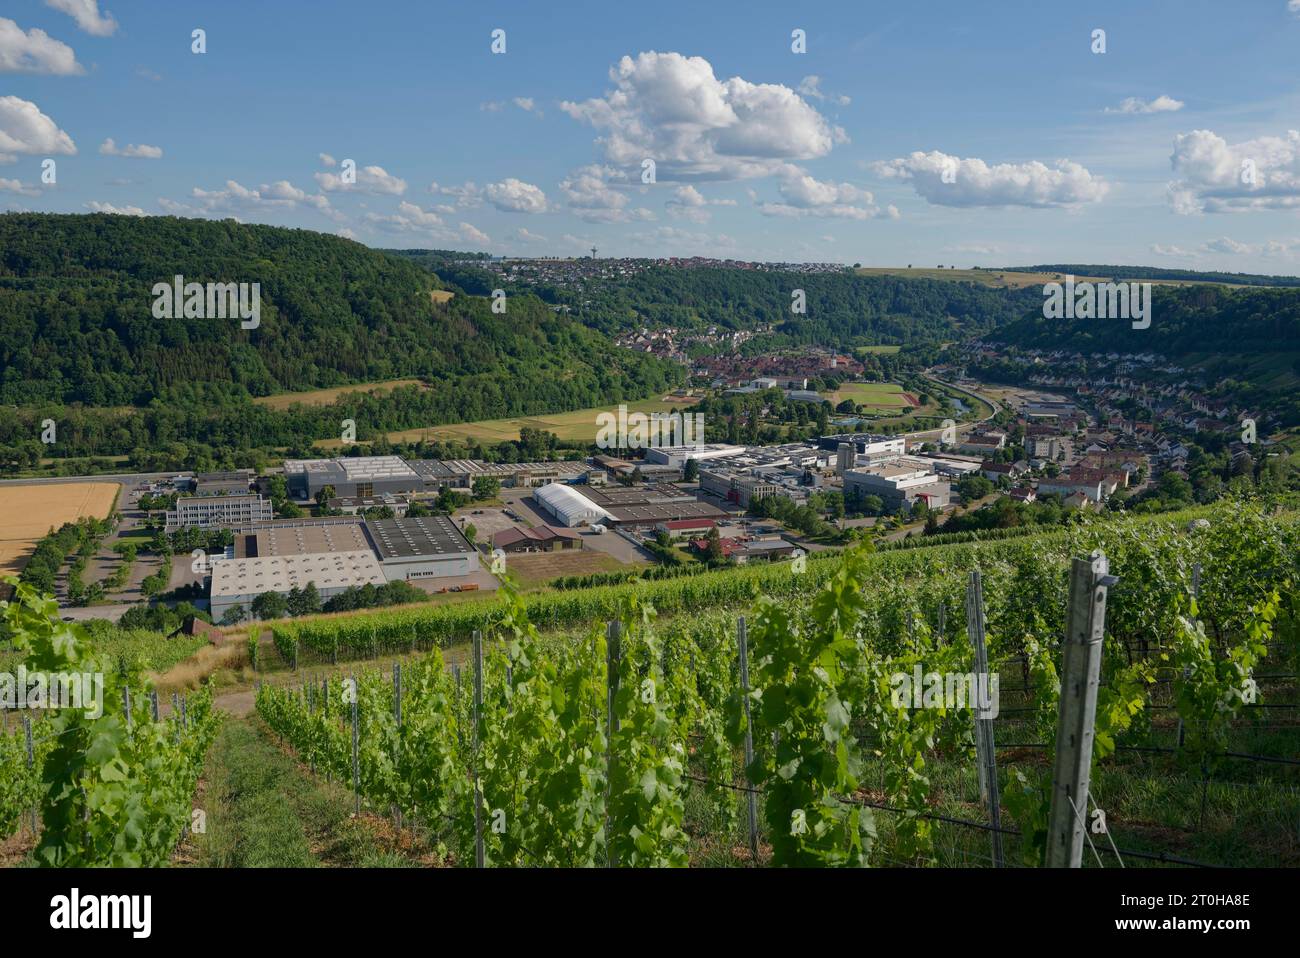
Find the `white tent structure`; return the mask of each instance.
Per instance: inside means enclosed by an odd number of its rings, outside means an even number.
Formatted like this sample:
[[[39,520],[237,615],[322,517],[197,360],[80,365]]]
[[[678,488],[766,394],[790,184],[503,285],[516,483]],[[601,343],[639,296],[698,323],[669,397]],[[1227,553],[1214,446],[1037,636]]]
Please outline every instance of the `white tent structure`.
[[[614,518],[611,513],[584,496],[573,487],[562,483],[552,483],[533,490],[533,498],[555,516],[558,524],[568,527],[572,527]]]

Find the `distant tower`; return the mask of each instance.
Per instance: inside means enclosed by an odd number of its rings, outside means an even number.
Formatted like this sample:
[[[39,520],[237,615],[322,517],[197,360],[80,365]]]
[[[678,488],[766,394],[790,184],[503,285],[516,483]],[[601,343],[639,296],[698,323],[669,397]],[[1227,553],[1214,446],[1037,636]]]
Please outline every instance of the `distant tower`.
[[[595,259],[596,257],[597,252],[597,248],[593,246],[591,249],[592,258]]]

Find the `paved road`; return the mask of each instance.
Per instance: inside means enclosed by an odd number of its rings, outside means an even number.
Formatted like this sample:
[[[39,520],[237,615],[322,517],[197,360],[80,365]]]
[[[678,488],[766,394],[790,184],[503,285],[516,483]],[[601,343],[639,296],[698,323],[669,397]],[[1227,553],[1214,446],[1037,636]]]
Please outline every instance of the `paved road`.
[[[173,471],[164,473],[135,473],[107,474],[61,477],[26,478],[20,479],[6,479],[0,480],[0,484],[11,485],[28,485],[116,481],[124,483],[150,481],[155,481],[161,479],[170,479],[178,475],[180,471]]]

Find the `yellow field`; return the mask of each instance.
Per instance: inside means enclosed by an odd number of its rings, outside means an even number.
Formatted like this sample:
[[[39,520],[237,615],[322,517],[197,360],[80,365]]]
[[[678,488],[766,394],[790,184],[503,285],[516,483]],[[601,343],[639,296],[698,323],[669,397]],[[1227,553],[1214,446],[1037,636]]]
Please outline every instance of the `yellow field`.
[[[1013,287],[1040,286],[1048,282],[1063,281],[1065,276],[1052,273],[1038,273],[1016,272],[991,269],[949,269],[893,267],[862,267],[854,271],[859,275],[889,275],[915,279],[921,278],[954,281],[972,282],[993,287]],[[1075,276],[1076,282],[1089,281],[1104,282],[1107,278]]]
[[[444,303],[453,298],[454,293],[446,290],[430,290],[431,300],[436,304]]]
[[[286,409],[296,403],[308,406],[327,405],[333,403],[342,395],[351,392],[360,392],[371,393],[390,390],[404,386],[422,386],[420,379],[407,378],[364,384],[357,384],[255,398],[254,403],[278,410]]]
[[[87,482],[32,485],[0,485],[0,576],[14,574],[20,571],[38,541],[51,530],[67,522],[90,516],[101,518],[108,516],[121,486],[113,482]]]
[[[574,411],[530,417],[500,419],[395,431],[386,435],[391,442],[435,441],[442,439],[465,439],[476,438],[485,443],[498,443],[504,440],[518,440],[522,427],[530,427],[550,431],[563,440],[594,442],[598,431],[597,416],[603,412],[617,413],[617,404]],[[693,404],[696,400],[661,398],[626,403],[629,412],[667,412]],[[327,449],[337,448],[343,445],[341,440],[316,441],[316,447]]]
[[[1051,282],[1064,282],[1065,274],[1041,272],[1023,272],[994,269],[954,269],[895,267],[860,267],[854,271],[859,275],[890,275],[905,278],[972,282],[997,288],[1039,286]],[[1142,281],[1158,285],[1220,285],[1235,287],[1239,284],[1198,280],[1151,279]],[[1075,282],[1109,282],[1110,277],[1085,276],[1075,275]]]

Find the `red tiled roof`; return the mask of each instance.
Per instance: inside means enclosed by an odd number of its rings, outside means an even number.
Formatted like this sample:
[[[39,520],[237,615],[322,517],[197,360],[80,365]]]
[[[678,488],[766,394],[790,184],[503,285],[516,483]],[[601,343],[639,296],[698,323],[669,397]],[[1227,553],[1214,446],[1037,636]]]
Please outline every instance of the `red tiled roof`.
[[[671,520],[660,524],[671,530],[702,528],[706,529],[713,528],[716,524],[714,520],[705,518],[695,518],[689,519]]]

